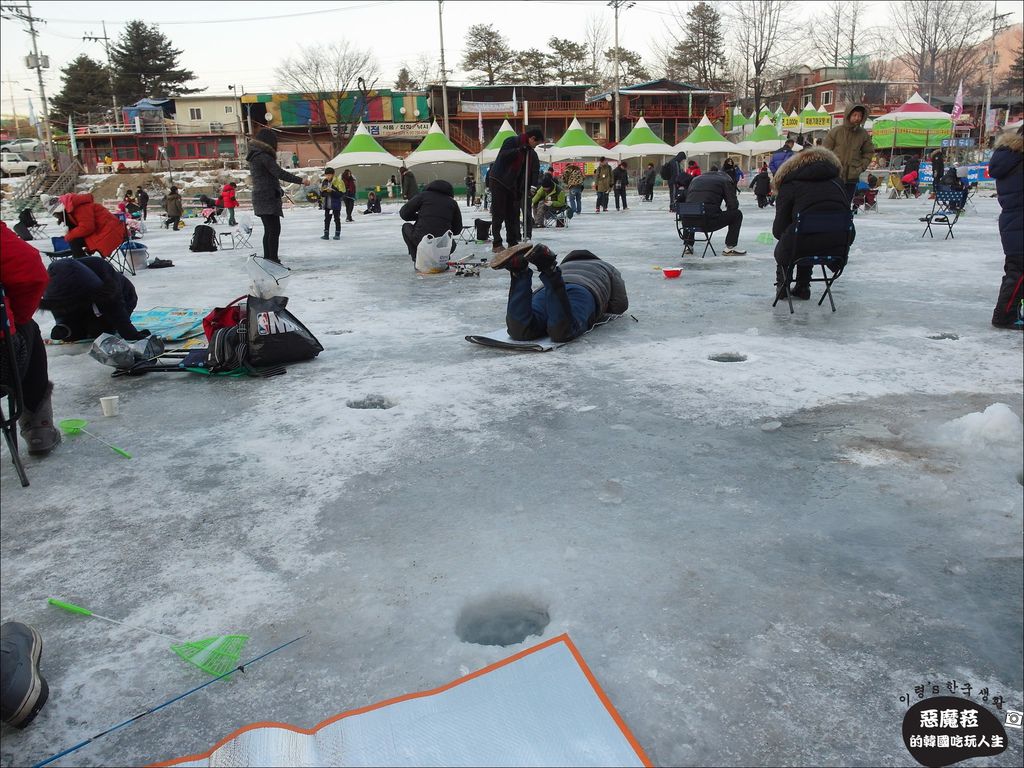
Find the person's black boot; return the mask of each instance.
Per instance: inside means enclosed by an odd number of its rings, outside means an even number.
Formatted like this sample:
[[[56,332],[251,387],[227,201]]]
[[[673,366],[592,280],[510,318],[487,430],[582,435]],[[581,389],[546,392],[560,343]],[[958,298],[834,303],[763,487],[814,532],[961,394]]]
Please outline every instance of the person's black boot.
[[[0,720],[16,728],[24,728],[31,722],[46,703],[48,696],[48,685],[38,669],[42,648],[42,638],[34,628],[19,622],[8,622],[0,626]]]
[[[526,254],[526,258],[528,262],[536,267],[541,273],[553,271],[557,262],[557,256],[548,248],[541,244],[537,244],[530,249]]]
[[[492,269],[507,269],[513,273],[517,273],[528,267],[528,262],[524,254],[531,249],[531,243],[521,243],[502,250],[491,259],[489,264]]]
[[[329,240],[329,230],[325,229],[323,234],[320,239],[327,240]]]
[[[792,287],[790,292],[792,297],[803,300],[809,300],[811,296],[810,284],[805,283],[798,283]]]

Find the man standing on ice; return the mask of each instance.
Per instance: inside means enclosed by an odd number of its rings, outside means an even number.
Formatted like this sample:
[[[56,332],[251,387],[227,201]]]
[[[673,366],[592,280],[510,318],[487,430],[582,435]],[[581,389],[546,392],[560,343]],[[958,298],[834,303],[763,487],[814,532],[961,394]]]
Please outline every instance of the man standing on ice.
[[[852,201],[860,175],[869,165],[875,149],[870,136],[863,126],[867,118],[867,108],[860,104],[855,104],[848,109],[843,123],[831,129],[824,139],[823,146],[836,154],[841,164],[840,178],[845,187],[848,200]]]
[[[528,186],[536,186],[539,173],[539,159],[534,148],[543,141],[544,136],[540,128],[532,127],[522,134],[506,139],[489,171],[487,181],[491,196],[492,236],[494,253],[503,250],[501,227],[505,225],[505,236],[509,248],[520,243],[520,209],[524,207]]]
[[[506,317],[507,334],[514,340],[532,340],[547,336],[556,342],[570,341],[586,332],[605,316],[623,314],[629,307],[623,278],[616,268],[586,250],[574,250],[567,254],[559,267],[556,255],[542,244],[524,243],[505,249],[491,260],[492,269],[509,269],[511,278]],[[533,292],[531,264],[539,271],[543,287]]]

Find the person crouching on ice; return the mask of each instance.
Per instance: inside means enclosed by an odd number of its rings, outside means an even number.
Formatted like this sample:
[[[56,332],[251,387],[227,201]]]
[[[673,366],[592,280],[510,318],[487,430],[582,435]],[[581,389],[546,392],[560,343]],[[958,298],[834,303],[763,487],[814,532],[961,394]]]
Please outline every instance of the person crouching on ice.
[[[558,266],[555,253],[542,244],[523,243],[508,248],[495,256],[490,264],[493,269],[508,269],[511,276],[506,318],[507,332],[512,339],[523,341],[549,336],[555,343],[569,341],[585,333],[606,315],[620,315],[629,308],[623,277],[615,267],[586,250],[574,250],[567,254]],[[531,265],[538,270],[543,287],[533,292]]]

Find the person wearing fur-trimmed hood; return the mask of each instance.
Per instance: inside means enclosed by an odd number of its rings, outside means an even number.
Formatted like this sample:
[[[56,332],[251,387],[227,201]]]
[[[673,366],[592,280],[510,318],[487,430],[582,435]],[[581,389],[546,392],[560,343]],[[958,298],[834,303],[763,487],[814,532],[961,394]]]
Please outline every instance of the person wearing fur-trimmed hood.
[[[801,252],[794,253],[794,229],[798,214],[806,212],[841,212],[850,210],[850,204],[842,179],[841,161],[834,153],[823,147],[808,147],[785,162],[776,173],[773,181],[776,191],[775,216],[772,232],[778,241],[774,253],[777,264],[776,286],[783,295],[786,269],[797,258],[823,252],[836,246],[834,234],[807,235],[800,238]],[[810,298],[811,266],[797,266],[795,284],[790,292],[792,297],[806,300]],[[850,240],[852,244],[854,233],[851,229]]]
[[[264,225],[263,246],[263,258],[280,264],[278,249],[281,230],[280,220],[283,216],[282,200],[284,192],[280,182],[284,181],[297,184],[305,183],[303,179],[281,168],[276,159],[277,147],[277,137],[271,129],[265,128],[257,132],[254,138],[249,141],[249,149],[246,156],[251,176],[253,213],[260,218]]]
[[[1005,257],[1003,278],[991,322],[996,327],[1024,330],[1024,326],[1016,324],[1024,291],[1021,286],[1024,273],[1024,128],[1003,134],[998,140],[989,163],[989,175],[996,180],[996,189],[1001,211],[998,221],[1001,242]]]

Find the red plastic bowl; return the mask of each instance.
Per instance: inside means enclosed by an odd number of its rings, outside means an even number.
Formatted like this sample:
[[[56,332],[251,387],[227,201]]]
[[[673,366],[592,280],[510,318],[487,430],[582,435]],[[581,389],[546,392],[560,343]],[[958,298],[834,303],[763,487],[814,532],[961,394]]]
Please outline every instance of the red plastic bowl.
[[[682,272],[682,268],[663,268],[663,273],[666,279],[672,279],[679,278]]]

